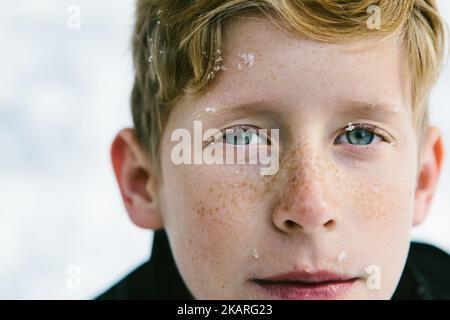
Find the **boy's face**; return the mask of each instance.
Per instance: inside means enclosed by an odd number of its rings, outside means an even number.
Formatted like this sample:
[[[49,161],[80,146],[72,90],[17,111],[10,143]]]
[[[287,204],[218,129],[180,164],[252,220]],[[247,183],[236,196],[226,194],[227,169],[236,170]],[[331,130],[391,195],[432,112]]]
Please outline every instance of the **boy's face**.
[[[173,110],[162,138],[161,156],[163,182],[158,187],[158,205],[176,262],[182,276],[195,298],[241,299],[262,298],[391,298],[403,269],[410,242],[410,229],[418,221],[415,212],[418,159],[418,145],[411,114],[411,89],[406,58],[399,41],[392,40],[381,44],[376,39],[369,40],[379,45],[352,51],[349,46],[320,43],[285,33],[266,20],[239,18],[229,25],[222,50],[223,66],[208,93],[200,98],[184,96]],[[224,129],[237,125],[249,125],[260,129],[280,129],[280,156],[279,171],[274,175],[262,176],[258,164],[175,165],[171,159],[172,149],[176,143],[171,141],[171,133],[177,128],[185,128],[193,132],[193,120],[202,120],[203,130],[210,128]],[[280,282],[270,284],[259,280],[291,272],[300,272],[296,289]],[[257,103],[254,107],[228,112],[233,105]],[[253,64],[243,58],[242,54],[254,54]],[[335,279],[328,273],[337,274],[348,281]],[[228,144],[225,148],[245,148],[245,146]],[[320,282],[308,285],[304,282]],[[355,128],[349,128],[350,121]]]
[[[327,271],[358,279],[349,285],[336,284],[338,298],[389,298],[395,289],[403,268],[410,242],[418,160],[418,147],[412,120],[410,79],[407,75],[406,59],[397,40],[374,47],[350,51],[348,46],[319,43],[286,34],[264,20],[240,18],[230,25],[222,52],[224,68],[208,95],[198,99],[185,97],[174,109],[162,140],[162,173],[164,181],[160,194],[164,223],[178,268],[195,298],[277,298],[253,281],[293,271],[312,273]],[[278,173],[272,176],[261,176],[258,165],[174,165],[171,159],[171,150],[175,143],[170,141],[171,132],[178,128],[193,129],[193,120],[203,120],[203,130],[211,128],[223,129],[240,124],[280,129],[280,164]],[[369,137],[364,139],[357,134],[346,136],[348,122],[370,124],[389,139],[375,135],[369,144],[370,132],[362,130],[358,133]],[[224,113],[230,106],[250,102],[260,102],[254,111]],[[299,296],[333,297],[332,289],[299,290]],[[254,54],[254,65],[247,64],[239,55]]]

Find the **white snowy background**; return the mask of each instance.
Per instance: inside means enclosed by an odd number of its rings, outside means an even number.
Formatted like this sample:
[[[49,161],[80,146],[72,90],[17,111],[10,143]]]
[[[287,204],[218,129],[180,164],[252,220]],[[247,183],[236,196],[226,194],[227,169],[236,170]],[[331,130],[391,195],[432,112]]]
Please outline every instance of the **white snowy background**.
[[[133,74],[130,43],[134,11],[134,0],[97,1],[1,0],[0,5],[0,294],[0,299],[90,299],[148,258],[153,234],[133,226],[126,215],[110,165],[109,150],[112,139],[119,129],[131,124],[129,100]],[[450,252],[450,68],[447,66],[432,96],[431,118],[433,123],[441,127],[448,153],[429,219],[413,232],[414,238],[432,243]],[[80,8],[80,29],[69,29],[72,8]],[[450,22],[450,1],[440,0],[441,11]]]

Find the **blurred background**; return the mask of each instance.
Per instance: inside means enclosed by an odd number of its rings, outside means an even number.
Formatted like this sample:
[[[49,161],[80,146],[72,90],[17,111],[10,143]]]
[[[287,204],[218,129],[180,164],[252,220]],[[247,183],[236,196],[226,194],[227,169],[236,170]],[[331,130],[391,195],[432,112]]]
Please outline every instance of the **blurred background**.
[[[0,5],[0,280],[0,299],[91,299],[148,258],[153,234],[132,225],[125,212],[110,163],[109,152],[111,141],[118,130],[131,124],[129,100],[133,77],[130,40],[134,15],[134,0],[67,1],[61,0],[1,0]],[[413,239],[432,243],[450,253],[450,67],[448,63],[431,99],[431,122],[442,129],[447,153],[441,178],[428,221],[413,231]],[[450,23],[450,1],[438,0],[443,14]]]

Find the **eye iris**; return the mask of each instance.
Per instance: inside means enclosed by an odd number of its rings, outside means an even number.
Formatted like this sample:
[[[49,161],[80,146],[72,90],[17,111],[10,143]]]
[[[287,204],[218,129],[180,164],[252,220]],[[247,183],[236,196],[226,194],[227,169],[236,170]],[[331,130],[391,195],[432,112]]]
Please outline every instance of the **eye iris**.
[[[238,145],[247,145],[251,143],[252,139],[252,133],[248,133],[243,131],[244,130],[236,130],[236,131],[229,135],[227,135],[226,142],[227,144]]]
[[[373,141],[374,137],[374,133],[364,129],[356,129],[346,133],[346,134],[348,140],[351,144],[364,145],[370,144]]]

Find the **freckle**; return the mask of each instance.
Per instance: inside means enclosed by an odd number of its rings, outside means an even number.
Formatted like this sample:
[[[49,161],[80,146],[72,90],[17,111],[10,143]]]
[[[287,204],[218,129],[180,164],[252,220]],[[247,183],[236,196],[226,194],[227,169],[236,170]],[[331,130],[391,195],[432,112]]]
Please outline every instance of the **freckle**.
[[[206,210],[204,206],[201,206],[197,208],[197,215],[201,217],[204,217],[206,213]]]
[[[277,79],[276,75],[271,71],[271,78],[276,81]]]
[[[239,188],[243,189],[248,187],[248,185],[247,181],[243,181],[239,184]]]

